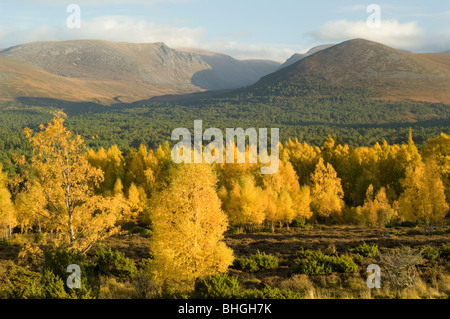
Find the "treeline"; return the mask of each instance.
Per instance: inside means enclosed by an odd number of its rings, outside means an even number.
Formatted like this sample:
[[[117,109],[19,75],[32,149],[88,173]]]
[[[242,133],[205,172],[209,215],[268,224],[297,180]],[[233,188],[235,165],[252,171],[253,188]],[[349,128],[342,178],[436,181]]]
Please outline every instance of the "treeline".
[[[252,230],[265,226],[273,230],[277,227],[288,227],[296,218],[315,222],[329,222],[366,225],[372,227],[383,227],[391,222],[408,220],[422,223],[431,229],[446,216],[450,195],[450,136],[443,134],[427,141],[420,150],[415,146],[411,129],[407,144],[391,145],[384,141],[371,147],[354,147],[338,144],[331,135],[321,147],[290,139],[280,147],[280,167],[275,175],[261,175],[260,164],[213,164],[208,166],[212,173],[211,178],[222,209],[226,214],[230,226]],[[76,201],[73,194],[71,200],[96,212],[115,212],[107,224],[110,228],[128,223],[132,223],[151,228],[152,222],[152,213],[155,209],[155,198],[170,186],[174,168],[178,166],[171,161],[171,145],[167,142],[153,150],[142,145],[137,149],[132,148],[125,154],[116,146],[100,150],[86,149],[84,143],[78,134],[74,141],[60,119],[32,139],[28,129],[29,144],[34,145],[34,156],[31,161],[24,156],[14,155],[9,159],[14,171],[8,176],[4,171],[1,176],[0,209],[0,225],[3,237],[8,236],[16,226],[22,232],[38,229],[45,232],[47,226],[54,231],[49,221],[57,213],[66,212],[59,217],[58,223],[65,225],[74,207],[60,208],[67,206],[65,194],[57,185],[67,183],[67,187],[81,188],[80,198]],[[84,179],[72,183],[63,179],[76,165],[80,164],[73,174],[82,174]],[[49,162],[48,158],[55,160],[59,156],[67,171],[56,170]],[[70,161],[61,154],[61,144],[75,152]],[[183,168],[178,168],[177,174],[183,174]],[[42,162],[36,163],[37,153]]]
[[[335,135],[339,143],[354,146],[371,146],[385,138],[391,144],[405,143],[409,127],[413,127],[415,134],[415,142],[422,146],[426,141],[442,132],[449,134],[450,107],[441,103],[426,103],[392,102],[379,99],[368,99],[357,92],[336,97],[320,96],[284,96],[284,91],[257,95],[256,92],[244,92],[235,95],[182,101],[166,102],[151,101],[140,106],[132,105],[120,105],[94,113],[71,116],[68,120],[69,127],[86,138],[87,146],[94,148],[118,145],[124,150],[131,147],[138,148],[141,143],[152,149],[165,142],[173,129],[179,127],[192,128],[194,120],[202,119],[205,126],[218,128],[224,130],[228,127],[266,127],[276,127],[280,129],[280,138],[284,143],[291,137],[297,137],[301,140],[316,146],[322,145],[327,135]]]
[[[228,92],[183,99],[179,98],[171,101],[162,99],[136,103],[107,106],[91,103],[43,100],[40,106],[17,103],[0,103],[0,155],[5,158],[16,152],[24,152],[29,149],[28,142],[20,132],[26,127],[36,128],[39,124],[48,122],[52,117],[51,112],[61,107],[69,116],[65,122],[70,130],[83,136],[88,147],[97,150],[102,147],[107,149],[114,145],[125,152],[132,148],[138,149],[141,144],[151,149],[155,149],[166,141],[173,130],[178,127],[192,128],[194,120],[201,119],[206,127],[216,127],[224,131],[227,127],[260,128],[276,127],[280,129],[280,138],[283,143],[294,137],[311,145],[321,146],[328,135],[334,136],[336,143],[355,147],[372,146],[377,142],[385,140],[390,144],[405,144],[409,127],[414,129],[415,144],[422,146],[429,140],[442,132],[449,135],[450,107],[442,103],[427,103],[390,101],[363,87],[352,88],[336,87],[329,87],[306,82],[294,83],[282,82],[278,84],[254,86]],[[37,98],[23,103],[38,104]]]
[[[377,143],[372,147],[354,147],[338,144],[330,136],[321,147],[290,140],[280,147],[281,159],[279,171],[272,175],[261,175],[260,164],[211,164],[216,177],[216,190],[231,225],[252,229],[265,225],[273,230],[275,225],[288,225],[296,218],[312,219],[321,222],[335,222],[380,227],[394,221],[420,221],[432,227],[445,216],[450,195],[450,176],[448,170],[450,157],[450,137],[444,134],[429,140],[420,151],[414,143],[411,130],[407,145],[389,145],[385,140],[381,145]],[[152,208],[146,203],[168,183],[166,173],[171,164],[170,145],[166,143],[155,150],[149,150],[144,146],[132,150],[124,157],[117,147],[88,152],[88,162],[105,172],[105,180],[99,189],[107,195],[116,193],[120,190],[134,205],[135,218],[144,224],[149,222],[148,213]]]

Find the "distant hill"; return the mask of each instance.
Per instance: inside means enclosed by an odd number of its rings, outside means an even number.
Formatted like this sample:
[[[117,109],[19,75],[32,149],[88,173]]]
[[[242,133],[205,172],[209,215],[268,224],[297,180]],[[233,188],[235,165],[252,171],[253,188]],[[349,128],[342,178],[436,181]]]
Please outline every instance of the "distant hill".
[[[0,51],[0,100],[13,100],[24,97],[59,99],[71,101],[91,101],[109,104],[119,102],[130,102],[167,94],[183,94],[203,91],[207,89],[229,89],[253,84],[263,76],[275,71],[280,64],[276,62],[252,60],[240,61],[221,54],[199,54],[192,52],[175,50],[162,43],[140,44],[94,40],[75,40],[56,42],[35,42],[11,47]]]
[[[409,53],[391,48],[382,44],[362,39],[354,39],[325,49],[308,56],[290,65],[262,78],[255,86],[272,86],[282,83],[300,83],[305,82],[328,86],[343,87],[366,87],[371,90],[379,93],[381,97],[396,100],[412,100],[450,103],[450,61],[445,54],[419,54]]]
[[[73,100],[97,100],[107,103],[119,100],[127,102],[151,96],[170,93],[186,93],[202,90],[191,83],[192,76],[197,72],[210,68],[198,55],[185,52],[179,52],[168,47],[164,43],[142,44],[119,43],[95,40],[77,40],[58,42],[37,42],[11,47],[0,52],[0,63],[1,85],[10,88],[6,98],[4,91],[0,95],[1,99],[23,96],[49,97]]]

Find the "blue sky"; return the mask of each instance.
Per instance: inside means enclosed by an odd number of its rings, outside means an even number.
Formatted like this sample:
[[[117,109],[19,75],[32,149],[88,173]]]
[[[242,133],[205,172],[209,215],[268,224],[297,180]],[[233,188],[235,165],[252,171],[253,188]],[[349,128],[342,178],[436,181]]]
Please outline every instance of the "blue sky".
[[[341,42],[348,39],[360,37],[380,42],[397,48],[420,52],[438,52],[450,49],[450,1],[446,0],[376,2],[319,0],[313,1],[283,0],[226,0],[132,0],[128,1],[110,0],[34,0],[0,0],[0,48],[33,41],[46,41],[80,39],[100,39],[112,41],[143,42],[164,42],[173,48],[191,47],[229,54],[237,58],[262,58],[283,61],[295,52],[304,52],[316,45]],[[67,28],[66,21],[70,14],[65,11],[71,2],[79,5],[81,12],[81,27],[73,29]],[[381,10],[381,27],[373,29],[367,26],[368,13],[367,6],[371,4],[377,4]]]

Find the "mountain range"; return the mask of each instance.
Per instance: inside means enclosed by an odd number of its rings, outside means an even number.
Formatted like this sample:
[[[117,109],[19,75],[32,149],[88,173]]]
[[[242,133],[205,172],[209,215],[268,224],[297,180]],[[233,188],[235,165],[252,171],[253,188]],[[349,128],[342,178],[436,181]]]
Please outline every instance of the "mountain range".
[[[95,40],[79,40],[55,42],[35,42],[11,47],[0,51],[0,100],[9,101],[32,98],[96,102],[106,104],[135,102],[159,96],[187,94],[204,91],[233,89],[244,87],[276,86],[280,83],[300,83],[305,82],[338,87],[368,87],[377,93],[379,97],[395,100],[408,100],[450,103],[450,53],[412,53],[394,49],[382,44],[362,39],[354,39],[338,44],[329,44],[316,47],[303,54],[295,54],[284,63],[265,60],[238,60],[223,54],[193,49],[172,49],[163,43],[141,44]]]
[[[230,89],[253,84],[263,76],[276,70],[281,63],[264,60],[237,60],[229,56],[205,51],[198,53],[194,50],[174,50],[163,43],[139,44],[93,40],[74,40],[58,42],[35,42],[11,47],[0,51],[0,100],[12,100],[23,97],[47,98],[74,101],[91,101],[109,104],[119,102],[131,102],[159,95],[191,93],[207,90]]]

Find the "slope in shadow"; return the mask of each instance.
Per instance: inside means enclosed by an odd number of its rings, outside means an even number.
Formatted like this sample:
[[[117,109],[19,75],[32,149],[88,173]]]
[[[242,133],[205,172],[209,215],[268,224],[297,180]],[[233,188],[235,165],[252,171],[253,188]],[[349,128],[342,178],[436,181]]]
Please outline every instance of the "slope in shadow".
[[[103,111],[106,108],[110,108],[114,105],[108,106],[100,103],[94,102],[75,102],[64,100],[51,98],[33,97],[17,97],[16,101],[24,105],[32,106],[53,107],[63,110],[66,114],[71,115],[75,115],[87,113],[94,113]],[[120,105],[124,103],[118,103],[113,106]]]
[[[280,64],[277,62],[266,60],[237,60],[227,55],[212,53],[207,54],[200,54],[201,58],[211,67],[208,69],[199,71],[194,74],[191,79],[191,83],[194,85],[207,90],[214,90],[233,89],[251,85],[257,82],[260,78],[277,70]]]

